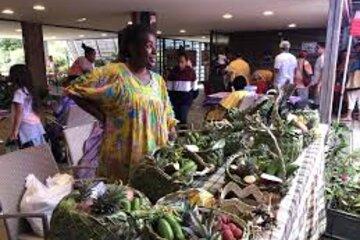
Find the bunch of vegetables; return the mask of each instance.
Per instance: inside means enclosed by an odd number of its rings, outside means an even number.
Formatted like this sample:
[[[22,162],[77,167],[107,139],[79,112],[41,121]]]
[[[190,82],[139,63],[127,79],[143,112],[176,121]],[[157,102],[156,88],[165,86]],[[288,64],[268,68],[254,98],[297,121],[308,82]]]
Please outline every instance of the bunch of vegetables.
[[[221,166],[223,163],[224,154],[223,150],[226,143],[224,139],[218,136],[217,132],[210,133],[191,132],[187,132],[185,136],[185,142],[184,144],[193,146],[196,148],[192,151],[196,152],[203,158],[204,162],[218,166]]]
[[[245,229],[243,223],[236,221],[236,217],[232,217],[228,214],[213,210],[186,206],[185,209],[178,209],[171,212],[160,214],[152,220],[151,228],[154,232],[155,237],[153,236],[154,239],[179,240],[183,240],[187,239],[196,240],[204,239],[211,240],[232,240],[243,239]]]
[[[51,239],[61,240],[74,239],[136,239],[141,233],[144,226],[143,215],[150,210],[151,205],[148,199],[141,193],[131,188],[116,183],[110,185],[106,185],[102,183],[86,183],[78,189],[74,191],[68,196],[62,200],[54,211],[51,221]]]
[[[119,211],[121,211],[129,213],[141,210],[145,210],[150,208],[150,203],[148,199],[139,192],[127,187],[117,183],[109,185],[103,185],[107,187],[104,192],[95,197],[91,196],[94,190],[93,189],[94,185],[90,184],[85,184],[79,187],[79,191],[77,196],[78,202],[78,208],[83,211],[91,213],[97,215],[106,215],[113,214]]]
[[[198,170],[198,165],[191,159],[187,156],[184,148],[178,145],[174,145],[176,146],[162,148],[155,152],[153,156],[154,157],[156,166],[163,170],[163,171],[174,179],[187,182],[190,181],[195,172]]]

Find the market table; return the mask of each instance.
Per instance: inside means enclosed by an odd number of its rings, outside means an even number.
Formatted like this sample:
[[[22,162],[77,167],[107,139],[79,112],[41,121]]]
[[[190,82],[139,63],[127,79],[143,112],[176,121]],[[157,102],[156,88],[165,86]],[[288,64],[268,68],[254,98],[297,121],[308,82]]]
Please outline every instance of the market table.
[[[324,169],[325,165],[324,158],[324,153],[325,137],[328,129],[327,125],[320,125],[321,136],[305,149],[295,162],[299,165],[299,169],[292,180],[288,191],[285,197],[281,200],[276,218],[276,226],[270,230],[262,233],[261,236],[257,236],[257,240],[282,240],[305,239],[318,239],[325,231],[326,225],[325,192]],[[200,187],[214,193],[220,189],[225,184],[225,167],[223,167],[206,180],[203,179],[196,182],[196,187]],[[236,155],[231,157],[228,161],[237,156]]]

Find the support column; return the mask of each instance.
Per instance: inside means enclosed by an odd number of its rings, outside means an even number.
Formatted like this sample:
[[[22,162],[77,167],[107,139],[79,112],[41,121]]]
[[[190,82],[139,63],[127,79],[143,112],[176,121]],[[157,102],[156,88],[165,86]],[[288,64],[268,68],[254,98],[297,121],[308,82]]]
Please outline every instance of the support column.
[[[157,20],[156,13],[154,12],[132,12],[132,16],[131,14],[133,24],[139,24],[144,25],[149,27],[154,31],[156,31],[157,25]]]
[[[344,0],[338,0],[336,1],[329,1],[330,6],[328,15],[327,32],[324,65],[322,73],[322,86],[321,91],[320,110],[320,114],[321,122],[327,124],[331,123],[334,86],[336,78],[336,70],[338,54],[342,20],[343,14]]]
[[[25,61],[30,70],[31,71],[34,83],[33,82],[34,86],[39,93],[42,93],[47,90],[46,70],[46,66],[44,52],[44,45],[43,38],[42,25],[37,23],[21,22],[23,38],[25,57]]]

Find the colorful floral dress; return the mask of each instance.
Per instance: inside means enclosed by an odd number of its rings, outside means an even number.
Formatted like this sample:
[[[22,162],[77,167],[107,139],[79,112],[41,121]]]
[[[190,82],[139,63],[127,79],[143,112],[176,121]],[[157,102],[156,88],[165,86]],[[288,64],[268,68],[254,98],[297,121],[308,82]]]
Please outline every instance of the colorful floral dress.
[[[158,148],[167,144],[169,130],[176,125],[173,111],[169,101],[165,82],[161,76],[155,73],[151,72],[151,80],[149,84],[145,85],[122,63],[115,63],[94,70],[89,74],[79,78],[67,89],[70,93],[97,102],[102,111],[106,116],[105,131],[101,148],[101,159],[99,169],[99,175],[108,177],[112,180],[120,179],[126,182],[132,168],[137,165],[143,156],[151,153]]]

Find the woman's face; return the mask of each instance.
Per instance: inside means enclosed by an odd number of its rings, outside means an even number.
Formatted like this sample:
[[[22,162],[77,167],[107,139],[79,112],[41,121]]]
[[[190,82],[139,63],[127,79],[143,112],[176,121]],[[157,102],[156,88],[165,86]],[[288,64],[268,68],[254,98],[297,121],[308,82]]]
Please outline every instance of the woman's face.
[[[143,41],[140,42],[139,46],[135,47],[135,49],[132,49],[133,54],[130,55],[134,56],[134,60],[139,66],[144,67],[152,68],[155,67],[156,63],[156,37],[152,34],[147,34]]]
[[[185,57],[183,56],[181,56],[178,61],[178,62],[180,69],[185,69],[185,68],[187,65],[187,61]]]

